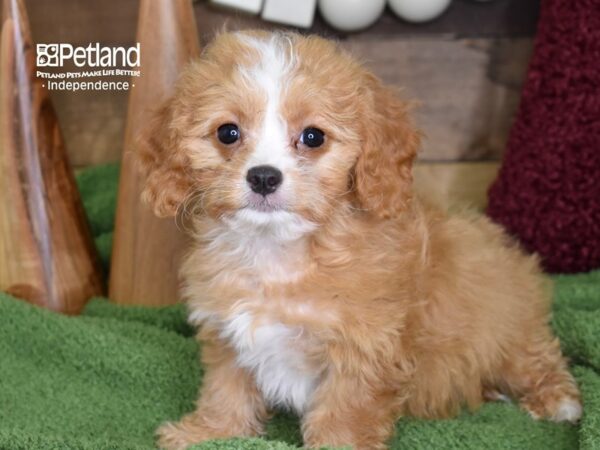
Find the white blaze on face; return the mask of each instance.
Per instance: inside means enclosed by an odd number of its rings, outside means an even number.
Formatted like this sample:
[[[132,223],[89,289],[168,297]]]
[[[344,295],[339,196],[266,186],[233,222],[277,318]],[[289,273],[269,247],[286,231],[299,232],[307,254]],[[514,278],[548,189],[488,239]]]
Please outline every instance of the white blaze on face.
[[[262,94],[263,102],[260,109],[260,124],[254,129],[241,131],[251,135],[254,147],[241,174],[242,193],[247,198],[258,195],[252,192],[245,179],[247,171],[253,167],[265,165],[271,166],[282,172],[283,180],[276,192],[270,195],[270,201],[282,205],[283,210],[264,212],[251,208],[244,208],[236,212],[233,218],[226,220],[230,230],[253,236],[267,236],[272,240],[278,242],[297,240],[315,228],[314,224],[294,212],[285,210],[287,204],[293,203],[294,189],[291,173],[296,167],[296,161],[292,148],[292,138],[281,112],[281,106],[288,84],[296,63],[291,40],[281,35],[274,35],[267,38],[259,38],[239,33],[239,39],[256,52],[258,56],[252,65],[238,67],[239,72],[247,87]]]
[[[262,122],[257,130],[253,130],[256,144],[247,164],[246,169],[262,165],[272,166],[280,170],[285,177],[281,189],[285,189],[289,182],[285,172],[294,167],[295,161],[290,149],[291,141],[286,123],[281,114],[281,105],[289,77],[294,65],[291,42],[277,35],[264,39],[241,35],[243,41],[258,52],[259,58],[254,66],[240,68],[241,73],[248,85],[259,90],[264,94],[264,109],[262,113]]]

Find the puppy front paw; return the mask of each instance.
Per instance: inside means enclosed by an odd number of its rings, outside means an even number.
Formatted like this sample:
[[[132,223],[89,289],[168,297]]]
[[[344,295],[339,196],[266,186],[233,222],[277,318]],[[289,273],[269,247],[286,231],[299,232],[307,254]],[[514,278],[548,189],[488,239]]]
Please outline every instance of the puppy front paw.
[[[176,423],[172,422],[168,422],[159,427],[156,432],[157,438],[157,444],[160,449],[167,450],[183,450],[192,445],[211,439],[212,437],[206,428],[199,424],[195,424],[190,420],[185,418],[181,421]]]
[[[569,422],[574,423],[578,422],[582,415],[582,405],[578,398],[570,396],[565,396],[558,398],[532,398],[530,397],[522,399],[521,405],[530,415],[533,419],[546,419],[558,422]]]
[[[582,407],[581,403],[578,399],[572,398],[563,398],[560,402],[557,409],[551,419],[557,422],[561,422],[566,421],[573,423],[575,423],[579,421],[582,415]]]

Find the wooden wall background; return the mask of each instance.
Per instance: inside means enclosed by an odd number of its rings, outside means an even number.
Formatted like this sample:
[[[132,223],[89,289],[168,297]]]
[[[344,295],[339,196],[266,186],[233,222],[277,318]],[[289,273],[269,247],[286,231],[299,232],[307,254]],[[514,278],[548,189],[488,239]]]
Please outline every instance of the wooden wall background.
[[[367,31],[348,35],[338,34],[318,19],[311,31],[339,40],[387,82],[404,87],[406,98],[418,100],[417,122],[427,136],[420,159],[431,162],[466,161],[494,161],[501,157],[528,63],[539,9],[539,0],[493,0],[485,3],[472,0],[454,0],[450,9],[441,19],[426,25],[414,25],[403,23],[387,11],[377,24]],[[81,46],[95,41],[108,45],[131,45],[135,38],[138,0],[99,0],[95,1],[65,0],[26,0],[35,42],[64,42]],[[109,91],[105,92],[89,91],[83,92],[53,91],[51,95],[55,103],[72,163],[76,167],[120,160],[128,92]],[[227,22],[230,28],[269,28],[275,27],[256,18],[228,11],[214,9],[204,1],[196,1],[194,7],[202,43],[206,42]]]

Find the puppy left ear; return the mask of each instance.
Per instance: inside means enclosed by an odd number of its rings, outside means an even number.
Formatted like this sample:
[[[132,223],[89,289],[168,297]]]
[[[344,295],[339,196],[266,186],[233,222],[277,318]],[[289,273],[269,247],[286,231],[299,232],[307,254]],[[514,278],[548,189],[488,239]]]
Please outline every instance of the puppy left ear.
[[[361,208],[382,219],[388,219],[396,216],[408,207],[412,199],[412,164],[420,144],[421,134],[414,126],[408,114],[409,104],[401,100],[393,90],[385,86],[374,76],[369,74],[366,83],[368,87],[365,114],[362,149],[354,169],[354,181],[356,196]]]
[[[177,115],[174,110],[173,100],[169,99],[156,112],[144,131],[139,137],[135,153],[139,169],[144,177],[142,196],[142,201],[152,207],[155,214],[159,217],[168,217],[175,216],[180,206],[184,201],[195,181],[190,174],[189,161],[181,145],[181,134],[174,125],[174,119]]]

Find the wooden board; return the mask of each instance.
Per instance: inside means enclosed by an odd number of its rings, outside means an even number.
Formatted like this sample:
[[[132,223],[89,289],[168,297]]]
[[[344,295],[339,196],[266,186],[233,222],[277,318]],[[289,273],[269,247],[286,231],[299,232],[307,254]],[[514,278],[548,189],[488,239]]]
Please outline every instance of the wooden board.
[[[520,96],[521,83],[524,77],[531,48],[531,39],[449,39],[428,37],[428,38],[365,40],[351,38],[342,43],[386,82],[402,88],[404,97],[419,102],[415,112],[417,123],[426,135],[419,158],[426,161],[477,160],[493,160],[501,157]]]
[[[415,189],[420,197],[450,210],[468,208],[483,211],[487,203],[487,190],[496,177],[500,164],[496,162],[469,162],[465,163],[419,163],[415,165],[413,172]]]
[[[343,46],[352,50],[389,83],[406,88],[406,95],[421,102],[418,119],[428,137],[421,158],[429,161],[498,159],[502,153],[528,63],[539,7],[539,0],[495,0],[488,2],[469,0],[454,0],[448,12],[438,20],[424,25],[413,25],[400,21],[388,10],[371,29],[355,34],[343,34],[330,29],[319,17],[310,31],[340,39]],[[109,45],[130,45],[135,39],[138,0],[106,0],[102,2],[82,2],[78,0],[26,0],[30,9],[34,38],[41,42],[68,42],[81,45],[96,41]],[[121,159],[127,96],[126,92],[55,92],[50,93],[62,124],[72,163],[78,167]],[[233,29],[257,28],[282,28],[243,13],[211,7],[206,1],[197,1],[193,6],[202,42],[207,42],[226,25]]]

